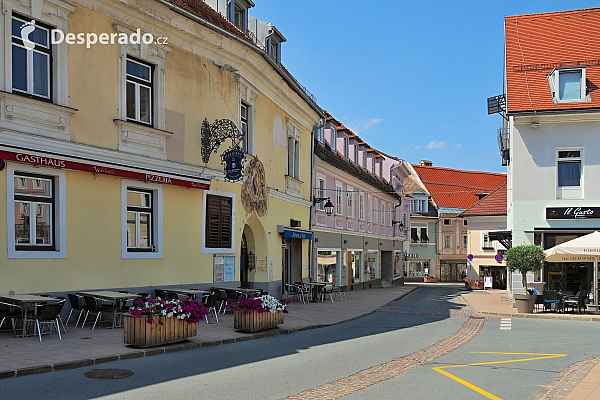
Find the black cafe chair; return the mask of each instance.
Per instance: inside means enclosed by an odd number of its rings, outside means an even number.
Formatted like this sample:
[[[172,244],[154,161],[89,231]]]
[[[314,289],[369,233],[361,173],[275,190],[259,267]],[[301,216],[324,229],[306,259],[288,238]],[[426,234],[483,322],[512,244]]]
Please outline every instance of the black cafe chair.
[[[49,333],[51,333],[53,325],[55,327],[57,332],[58,332],[59,340],[62,340],[62,336],[60,330],[60,324],[59,320],[60,316],[60,313],[65,302],[65,299],[55,303],[49,304],[44,304],[38,307],[38,315],[32,317],[31,323],[35,321],[40,342],[42,342],[42,330],[43,326],[48,326]]]

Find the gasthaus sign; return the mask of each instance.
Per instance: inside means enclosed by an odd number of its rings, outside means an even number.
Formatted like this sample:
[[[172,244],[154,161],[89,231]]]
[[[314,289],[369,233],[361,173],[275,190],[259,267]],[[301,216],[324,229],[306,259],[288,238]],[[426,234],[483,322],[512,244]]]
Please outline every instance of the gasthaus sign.
[[[554,208],[546,208],[546,219],[600,219],[600,207],[556,207]]]
[[[96,174],[109,175],[132,179],[187,187],[201,189],[210,189],[210,185],[204,182],[184,179],[147,172],[139,172],[105,166],[75,162],[53,157],[48,157],[14,152],[0,151],[0,159],[35,165],[82,171]]]

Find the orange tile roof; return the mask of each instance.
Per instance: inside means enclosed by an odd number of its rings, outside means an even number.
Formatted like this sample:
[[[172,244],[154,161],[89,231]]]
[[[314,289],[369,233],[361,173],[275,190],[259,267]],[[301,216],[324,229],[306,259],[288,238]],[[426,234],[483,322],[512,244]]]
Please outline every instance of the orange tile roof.
[[[475,204],[463,212],[458,215],[460,216],[482,216],[505,215],[507,214],[507,184],[505,183],[494,191],[483,198]]]
[[[484,192],[491,192],[506,183],[506,174],[476,171],[469,171],[438,167],[411,164],[423,184],[438,207],[449,208],[461,208],[466,209],[476,204],[479,200],[476,194]]]
[[[600,107],[600,93],[596,91],[600,85],[600,58],[597,51],[600,46],[600,8],[587,9],[536,14],[510,16],[505,18],[507,104],[509,112],[591,108]],[[553,103],[552,96],[547,77],[556,67],[585,66],[587,85],[592,102]]]

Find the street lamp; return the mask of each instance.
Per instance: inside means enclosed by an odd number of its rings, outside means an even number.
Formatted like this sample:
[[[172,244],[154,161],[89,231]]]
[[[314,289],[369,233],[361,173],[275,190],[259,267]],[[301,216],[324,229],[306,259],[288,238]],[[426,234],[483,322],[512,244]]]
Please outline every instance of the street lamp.
[[[324,202],[325,200],[324,209],[327,215],[328,216],[332,215],[334,207],[329,197],[317,197],[313,198],[313,205],[319,204]]]

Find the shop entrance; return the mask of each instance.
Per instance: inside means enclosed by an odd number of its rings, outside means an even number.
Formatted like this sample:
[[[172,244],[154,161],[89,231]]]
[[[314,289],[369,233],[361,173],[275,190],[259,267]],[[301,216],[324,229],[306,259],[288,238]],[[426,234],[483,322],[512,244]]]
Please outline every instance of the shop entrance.
[[[502,266],[480,266],[480,278],[483,280],[484,277],[492,277],[492,289],[506,289],[506,282],[507,276],[506,267]]]
[[[554,290],[574,294],[581,290],[591,291],[593,283],[593,263],[546,263],[546,268],[544,268],[544,278],[547,283],[546,287],[550,290]]]

